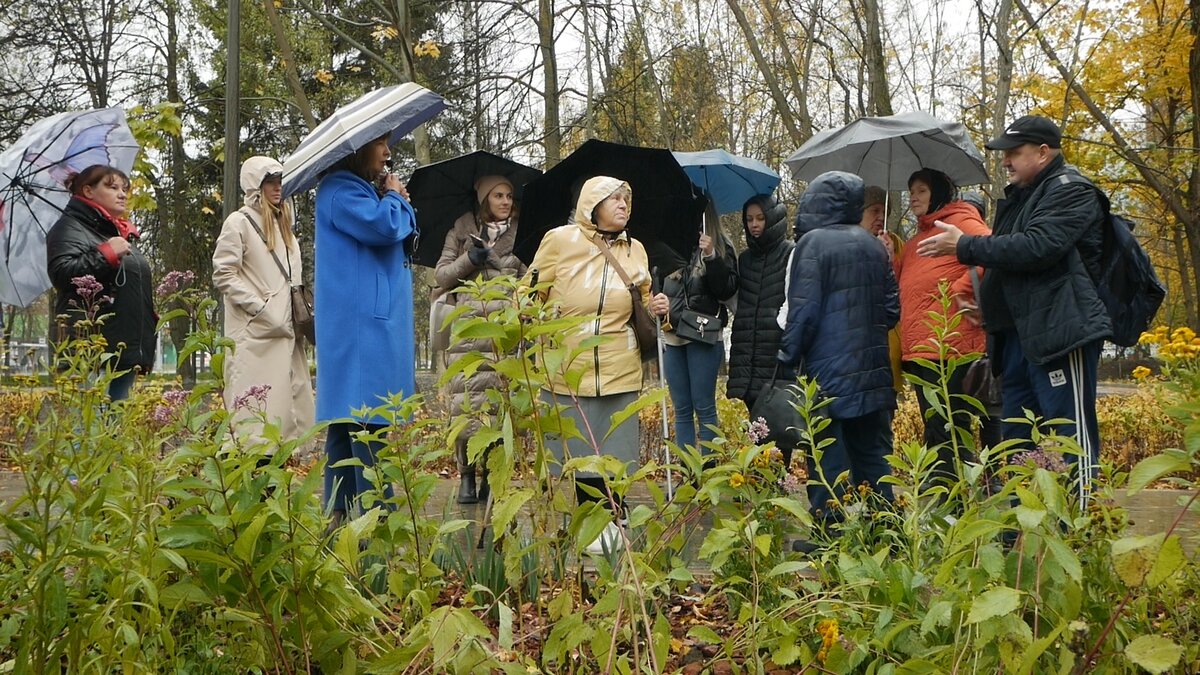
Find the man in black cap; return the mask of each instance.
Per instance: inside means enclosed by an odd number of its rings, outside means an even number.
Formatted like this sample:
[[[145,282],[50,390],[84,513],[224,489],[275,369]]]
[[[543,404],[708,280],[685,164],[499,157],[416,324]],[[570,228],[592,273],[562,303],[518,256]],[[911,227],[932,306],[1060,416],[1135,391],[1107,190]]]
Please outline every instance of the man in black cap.
[[[1111,322],[1097,292],[1105,215],[1096,188],[1061,155],[1061,131],[1051,119],[1025,115],[1012,123],[985,147],[1004,152],[1003,165],[1010,177],[1005,199],[998,201],[992,236],[968,236],[949,224],[934,223],[945,232],[920,242],[918,253],[924,256],[956,255],[961,263],[986,267],[978,300],[988,335],[993,366],[1002,377],[1003,417],[1024,418],[1026,408],[1043,420],[1062,418],[1071,421],[1055,429],[1061,436],[1073,436],[1082,447],[1078,474],[1081,496],[1086,496],[1098,460],[1100,443],[1095,408],[1098,360],[1104,339],[1111,336]],[[1005,423],[1005,438],[1032,438],[1032,428],[1028,423]]]

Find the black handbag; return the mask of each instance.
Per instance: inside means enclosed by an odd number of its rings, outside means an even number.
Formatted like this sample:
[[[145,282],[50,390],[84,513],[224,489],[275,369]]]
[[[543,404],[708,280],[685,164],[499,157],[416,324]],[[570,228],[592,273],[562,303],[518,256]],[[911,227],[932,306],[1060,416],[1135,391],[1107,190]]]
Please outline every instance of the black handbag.
[[[681,311],[678,316],[674,317],[672,322],[675,334],[680,337],[688,340],[710,344],[715,344],[720,340],[722,327],[718,317],[702,313],[689,308]]]
[[[979,401],[982,405],[988,408],[995,408],[1001,406],[1001,380],[993,374],[992,366],[989,356],[985,355],[970,364],[963,380],[963,392]],[[977,303],[979,298],[980,280],[975,266],[970,266],[969,271]]]
[[[750,413],[751,422],[762,417],[767,426],[768,432],[766,438],[760,440],[761,443],[774,442],[777,448],[788,452],[800,445],[805,422],[803,417],[796,407],[800,403],[801,391],[796,382],[778,379],[780,365],[778,361],[771,380],[764,385]]]
[[[687,290],[690,269],[685,271],[680,284],[683,291],[685,308],[672,318],[672,324],[674,332],[678,337],[692,341],[713,345],[720,341],[722,333],[722,325],[719,317],[692,309],[690,305],[690,297]]]

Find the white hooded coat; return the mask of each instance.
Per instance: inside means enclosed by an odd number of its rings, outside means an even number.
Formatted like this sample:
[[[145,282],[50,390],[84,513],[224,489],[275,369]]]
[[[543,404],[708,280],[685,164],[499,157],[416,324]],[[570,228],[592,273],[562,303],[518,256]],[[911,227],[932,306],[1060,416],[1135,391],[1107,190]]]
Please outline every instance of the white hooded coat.
[[[227,218],[218,237],[212,259],[214,285],[224,298],[224,334],[235,342],[235,351],[226,358],[224,402],[233,414],[239,442],[252,443],[262,440],[262,428],[256,404],[235,409],[235,400],[254,385],[270,385],[263,411],[267,420],[279,426],[282,439],[298,437],[314,423],[314,397],[303,340],[297,340],[292,326],[290,288],[301,283],[303,269],[299,246],[294,236],[288,244],[276,233],[273,250],[286,271],[290,265],[290,278],[279,268],[260,233],[263,229],[260,186],[267,175],[283,171],[280,162],[256,155],[243,164],[240,175],[245,205]]]

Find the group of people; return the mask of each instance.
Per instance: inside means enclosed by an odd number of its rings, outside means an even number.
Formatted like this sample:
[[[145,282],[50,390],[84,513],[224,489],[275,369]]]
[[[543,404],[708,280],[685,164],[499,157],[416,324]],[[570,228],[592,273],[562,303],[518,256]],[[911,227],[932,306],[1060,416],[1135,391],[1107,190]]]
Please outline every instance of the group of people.
[[[653,280],[646,248],[626,231],[636,195],[620,179],[596,175],[582,184],[568,223],[546,232],[528,269],[512,252],[519,219],[513,182],[501,175],[475,181],[475,208],[449,228],[435,272],[436,294],[470,306],[469,316],[485,316],[495,308],[457,291],[467,281],[538,273],[539,293],[561,316],[598,317],[564,338],[569,349],[600,336],[569,365],[585,374],[574,387],[563,372],[549,373],[545,400],[575,399],[566,411],[588,438],[551,443],[560,459],[599,452],[636,464],[640,446],[635,422],[604,435],[613,414],[627,406],[643,388],[643,369],[633,324],[635,301],[663,320],[665,348],[662,365],[675,411],[674,441],[707,452],[718,431],[715,384],[725,353],[722,328],[732,322],[727,393],[752,409],[765,388],[800,374],[813,378],[830,402],[821,409],[831,420],[819,471],[831,479],[844,471],[890,500],[885,456],[893,450],[891,424],[903,370],[917,381],[936,382],[940,361],[986,352],[1003,386],[1002,418],[1021,418],[1026,408],[1045,419],[1069,419],[1059,433],[1075,436],[1084,450],[1078,478],[1085,487],[1099,455],[1095,411],[1097,359],[1110,327],[1095,288],[1103,213],[1097,191],[1085,181],[1059,179],[1077,172],[1061,157],[1061,132],[1049,119],[1029,116],[1016,120],[987,147],[1003,151],[1010,182],[989,230],[981,202],[969,204],[948,175],[930,167],[913,173],[907,186],[918,233],[906,243],[884,228],[886,193],[850,174],[831,171],[810,182],[799,203],[791,233],[786,208],[771,195],[755,195],[741,209],[748,248],[737,255],[711,207],[700,222],[694,253]],[[226,367],[226,400],[244,443],[258,439],[260,412],[238,408],[235,399],[250,386],[269,385],[263,410],[285,436],[297,436],[315,420],[328,422],[324,497],[335,522],[366,504],[359,498],[372,488],[362,469],[374,465],[381,445],[372,434],[390,421],[370,411],[385,397],[415,393],[412,256],[418,224],[404,185],[386,169],[390,153],[385,135],[342,160],[322,177],[316,193],[315,292],[319,315],[315,405],[303,342],[291,323],[290,290],[300,282],[301,252],[293,232],[294,214],[281,193],[282,165],[266,156],[248,159],[240,172],[245,205],[226,219],[213,254],[213,282],[224,298],[225,331],[237,346]],[[111,344],[124,343],[109,394],[115,400],[127,395],[135,374],[153,363],[154,313],[149,268],[136,246],[137,231],[124,217],[129,178],[112,167],[90,167],[71,180],[71,203],[48,237],[48,262],[61,313],[72,314],[84,303],[72,279],[93,274],[113,299],[113,317],[101,328]],[[939,475],[951,476],[964,457],[951,454],[953,428],[969,428],[972,410],[962,399],[964,368],[950,375],[951,420],[932,413],[922,395],[926,443],[939,450]],[[449,381],[451,412],[486,412],[486,390],[497,385],[499,374],[484,366]],[[579,501],[602,501],[618,513],[592,550],[610,550],[621,545],[620,506],[598,475],[576,477]],[[477,484],[466,428],[456,440],[462,503],[486,498],[487,478]],[[837,519],[830,491],[816,480],[808,486],[809,505],[822,523]],[[451,346],[449,357],[492,350],[489,345],[465,340]],[[1003,438],[1029,438],[1030,426],[1013,422],[1003,426]],[[1000,442],[998,421],[984,417],[984,444]],[[960,317],[939,351],[934,326]]]

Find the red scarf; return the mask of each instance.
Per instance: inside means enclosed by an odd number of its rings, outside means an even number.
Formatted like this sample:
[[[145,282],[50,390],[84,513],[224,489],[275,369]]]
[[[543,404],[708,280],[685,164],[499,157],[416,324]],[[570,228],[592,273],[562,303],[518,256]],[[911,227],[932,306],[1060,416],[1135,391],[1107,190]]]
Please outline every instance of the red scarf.
[[[137,227],[131,221],[113,216],[100,204],[81,195],[75,195],[74,198],[96,210],[102,216],[116,227],[120,236],[128,240],[140,238],[140,233]]]

